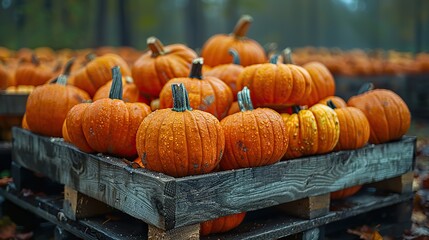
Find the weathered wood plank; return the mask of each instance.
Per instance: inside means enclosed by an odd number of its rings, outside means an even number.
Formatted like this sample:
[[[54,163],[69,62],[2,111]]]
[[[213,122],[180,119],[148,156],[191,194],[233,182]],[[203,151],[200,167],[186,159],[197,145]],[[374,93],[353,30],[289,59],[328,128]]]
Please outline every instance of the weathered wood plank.
[[[26,104],[29,94],[7,94],[3,92],[0,92],[0,116],[23,116],[25,112],[26,108]]]
[[[65,215],[69,218],[73,220],[95,216],[108,213],[113,211],[113,208],[108,205],[93,198],[87,196],[65,185],[64,190],[64,200],[63,211]]]
[[[404,174],[400,176],[378,182],[377,182],[370,184],[372,186],[379,190],[384,190],[399,193],[412,192],[412,186],[414,177],[414,173],[411,171],[409,172]]]
[[[344,151],[323,155],[280,162],[270,166],[242,169],[181,178],[174,178],[142,169],[134,169],[119,159],[100,155],[86,154],[59,139],[42,137],[18,128],[14,128],[13,159],[27,168],[42,172],[53,179],[70,186],[76,190],[116,208],[157,227],[165,230],[190,225],[225,215],[264,208],[308,197],[320,195],[355,185],[378,181],[398,176],[412,170],[414,161],[415,137],[405,137],[399,141],[378,145],[370,145],[355,151]]]
[[[72,146],[63,142],[61,138],[53,138],[41,137],[21,129],[13,128],[13,160],[26,168],[41,172],[52,179],[69,186],[76,190],[149,223],[162,228],[173,228],[174,226],[165,226],[166,221],[171,224],[175,221],[168,219],[168,211],[175,211],[172,203],[174,191],[169,192],[174,179],[165,175],[151,172],[143,169],[134,169],[119,159],[110,157],[104,157],[83,153]]]
[[[199,235],[200,228],[200,224],[196,224],[194,225],[186,226],[173,229],[169,230],[163,230],[150,225],[149,224],[148,233],[148,240],[199,240],[200,238],[200,233]]]
[[[414,161],[415,137],[405,137],[400,141],[377,145],[370,145],[354,151],[342,151],[323,155],[280,162],[270,166],[243,169],[177,179],[177,191],[176,220],[177,226],[191,224],[213,218],[218,215],[225,215],[264,208],[304,198],[310,196],[315,196],[357,185],[378,181],[399,176],[413,169]],[[190,217],[189,213],[199,213]]]
[[[309,197],[278,205],[277,208],[283,212],[289,215],[301,218],[307,219],[311,219],[325,215],[329,212],[330,200],[330,194],[328,193],[323,195],[313,196]]]

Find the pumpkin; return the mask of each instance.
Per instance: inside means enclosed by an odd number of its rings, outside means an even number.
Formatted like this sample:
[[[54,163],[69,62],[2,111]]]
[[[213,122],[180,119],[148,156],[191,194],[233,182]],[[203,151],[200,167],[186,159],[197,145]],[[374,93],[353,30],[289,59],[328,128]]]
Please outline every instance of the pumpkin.
[[[86,110],[90,104],[89,102],[85,102],[74,106],[68,113],[64,122],[62,131],[64,140],[67,142],[73,143],[77,148],[84,152],[88,153],[95,152],[92,148],[88,143],[85,137],[82,126],[83,122],[84,114]]]
[[[364,113],[368,120],[370,125],[370,134],[369,143],[378,144],[387,142],[401,138],[408,130],[410,126],[411,118],[410,112],[406,104],[402,99],[402,98],[392,91],[385,89],[373,89],[373,85],[368,84],[364,92],[350,98],[347,104],[359,109]]]
[[[357,108],[353,107],[349,107],[337,108],[332,101],[328,101],[327,105],[333,109],[337,115],[339,121],[340,127],[340,134],[338,142],[334,149],[335,151],[344,150],[350,150],[357,149],[362,147],[368,142],[370,134],[370,125],[363,112]]]
[[[228,111],[228,115],[227,113],[228,116],[233,114],[236,113],[240,112],[240,109],[237,101],[234,101],[231,105]]]
[[[14,86],[15,84],[15,80],[14,71],[11,71],[8,66],[6,62],[1,61],[1,57],[0,59],[0,90],[4,90],[8,88],[10,86]]]
[[[152,100],[150,104],[152,111],[158,110],[160,107],[160,101],[159,99],[156,99]]]
[[[36,55],[32,55],[32,59],[31,63],[24,62],[18,66],[15,73],[15,77],[16,85],[29,85],[38,86],[44,84],[49,80],[60,74],[61,68],[57,65],[53,67],[49,64],[40,61]]]
[[[202,76],[203,58],[196,58],[193,62],[189,77],[181,78],[175,78],[169,81],[163,88],[160,94],[160,108],[171,108],[173,104],[171,100],[172,96],[171,85],[177,83],[183,83],[189,93],[190,107],[197,109],[213,114],[216,118],[221,119],[225,117],[233,100],[232,91],[225,83],[216,77],[206,76]]]
[[[201,56],[206,60],[206,65],[213,67],[218,65],[231,63],[233,61],[233,57],[228,54],[228,50],[232,48],[236,50],[239,54],[242,66],[247,66],[267,62],[265,52],[261,45],[256,41],[245,36],[253,20],[252,16],[245,15],[240,18],[231,34],[217,34],[208,39],[204,44],[201,51]]]
[[[161,109],[154,112],[144,119],[138,130],[136,143],[138,154],[141,158],[145,168],[157,172],[161,172],[174,177],[181,177],[190,175],[203,174],[213,171],[218,164],[224,151],[225,141],[224,133],[218,120],[211,114],[198,110],[192,110],[189,103],[188,94],[183,84],[171,84],[173,96],[173,108]]]
[[[286,152],[288,147],[288,136],[281,115],[272,109],[264,108],[253,109],[249,91],[246,87],[238,93],[238,103],[241,111],[222,119],[221,124],[225,134],[225,151],[220,164],[221,169],[226,170],[242,168],[263,166],[278,162]]]
[[[315,61],[304,64],[302,67],[307,70],[311,77],[311,90],[308,97],[303,98],[296,102],[299,105],[304,105],[311,106],[317,103],[322,99],[326,97],[334,95],[335,91],[335,82],[333,77],[331,73],[325,65],[319,62],[313,62]],[[291,51],[288,47],[283,51],[286,57],[286,62],[290,64],[294,64],[293,63]]]
[[[30,130],[28,126],[26,118],[26,114],[24,112],[24,115],[22,119],[21,126],[23,129]]]
[[[144,166],[142,162],[142,159],[139,157],[137,157],[137,158],[133,160],[132,165],[137,167],[134,168],[144,168]]]
[[[236,83],[239,75],[243,70],[243,66],[240,65],[240,61],[239,56],[236,50],[230,48],[229,53],[234,56],[233,57],[233,63],[219,65],[206,72],[204,72],[204,76],[212,76],[218,78],[224,82],[229,86],[232,91],[235,102],[237,99],[237,94],[239,90]]]
[[[340,108],[347,107],[347,103],[341,98],[337,96],[329,96],[325,98],[324,98],[318,102],[318,103],[326,105],[328,101],[332,101],[333,104],[338,108]]]
[[[67,78],[65,75],[61,75],[55,84],[47,84],[36,87],[29,95],[26,106],[26,121],[28,126],[31,131],[42,135],[54,137],[62,137],[62,127],[68,111],[74,106],[82,102],[90,99],[89,95],[84,91],[73,86],[67,85]]]
[[[139,92],[137,87],[134,83],[133,79],[131,77],[127,76],[127,77],[122,78],[123,91],[122,96],[122,100],[125,102],[138,102],[139,100]],[[98,89],[93,98],[93,101],[104,98],[108,98],[109,94],[113,81],[110,81]]]
[[[242,213],[234,214],[221,217],[211,220],[203,222],[200,225],[200,236],[206,236],[210,234],[227,232],[235,228],[241,224],[244,219],[246,215],[246,211]]]
[[[54,50],[52,48],[48,47],[37,47],[39,48],[35,48],[33,52],[42,60],[48,61],[52,61],[55,60],[56,56],[56,54]]]
[[[330,198],[333,199],[342,199],[351,196],[355,194],[360,190],[362,186],[361,185],[357,185],[352,187],[351,187],[340,190],[333,192],[330,193]]]
[[[296,158],[298,157],[310,155],[327,153],[333,150],[337,143],[340,135],[339,120],[334,110],[325,105],[319,104],[315,104],[307,110],[305,109],[301,110],[298,106],[294,106],[294,113],[290,115],[285,113],[281,114],[286,126],[286,131],[288,132],[289,140],[289,147],[285,155],[286,159]]]
[[[147,40],[147,45],[150,50],[143,54],[140,58],[136,60],[132,68],[132,76],[141,93],[149,95],[154,98],[158,98],[159,94],[163,87],[170,79],[187,76],[193,59],[197,57],[197,55],[193,50],[182,44],[175,44],[164,46],[161,41],[154,37],[149,37]]]
[[[86,91],[92,98],[97,90],[105,84],[112,79],[111,74],[111,68],[118,65],[123,76],[131,76],[130,70],[127,64],[120,56],[113,54],[106,54],[100,57],[96,57],[93,59],[90,58],[86,65],[72,75],[72,79],[73,85]]]
[[[136,133],[142,121],[151,111],[148,105],[141,103],[125,103],[122,99],[122,77],[119,66],[112,67],[112,74],[113,82],[109,96],[109,98],[100,99],[86,106],[81,107],[86,109],[79,109],[84,113],[73,117],[73,108],[67,116],[67,132],[72,142],[83,151],[93,151],[121,157],[132,157],[137,155],[136,144]],[[81,146],[89,147],[90,149],[81,148]],[[82,132],[84,136],[82,139]]]
[[[308,97],[311,90],[311,77],[307,70],[297,65],[277,63],[278,55],[275,55],[270,61],[270,63],[259,64],[246,67],[240,75],[237,81],[237,88],[241,89],[246,86],[248,87],[252,94],[251,98],[255,106],[260,107],[281,108],[292,105],[304,98]]]

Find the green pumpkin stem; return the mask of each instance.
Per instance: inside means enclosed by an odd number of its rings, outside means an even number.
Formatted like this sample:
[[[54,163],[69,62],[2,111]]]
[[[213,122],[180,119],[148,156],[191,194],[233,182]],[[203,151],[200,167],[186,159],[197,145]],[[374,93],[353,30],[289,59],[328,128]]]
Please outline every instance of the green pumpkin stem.
[[[233,31],[232,35],[237,38],[241,38],[245,37],[250,26],[253,21],[253,18],[249,15],[243,15],[239,20],[235,26]]]
[[[374,84],[371,82],[366,82],[368,83],[364,83],[360,88],[361,89],[359,89],[357,94],[359,95],[365,93],[374,89]]]
[[[117,99],[122,100],[122,94],[123,90],[122,83],[122,75],[119,66],[114,66],[112,69],[112,79],[113,77],[111,88],[109,94],[109,98],[112,99]]]
[[[277,64],[279,56],[279,54],[276,54],[271,57],[269,62],[273,64]]]
[[[163,45],[160,40],[155,37],[152,36],[147,39],[147,47],[151,50],[152,54],[152,57],[156,57],[160,55],[164,55],[166,53]]]
[[[96,54],[92,53],[88,53],[85,57],[85,59],[88,61],[86,62],[90,62],[96,58]]]
[[[63,75],[65,75],[69,76],[71,71],[71,67],[72,67],[76,59],[77,58],[73,57],[67,61],[64,68],[63,73]]]
[[[250,90],[246,87],[245,87],[240,91],[239,91],[237,95],[238,103],[239,107],[241,112],[249,111],[254,109],[251,99],[250,94]]]
[[[287,48],[282,51],[282,54],[284,61],[285,64],[294,64],[294,62],[292,56],[292,52],[290,48]]]
[[[292,106],[292,112],[297,114],[297,112],[298,114],[300,110],[301,112],[301,107],[297,105],[293,105],[295,106]]]
[[[31,56],[31,61],[34,65],[39,66],[40,65],[40,61],[38,57],[37,58],[36,54],[33,53]]]
[[[56,84],[66,86],[67,84],[68,76],[63,74],[59,75],[56,79]]]
[[[270,42],[270,43],[265,44],[263,47],[265,51],[266,52],[268,57],[275,53],[276,53],[276,52],[278,48],[278,44],[274,42]]]
[[[229,50],[229,54],[233,56],[233,64],[240,65],[240,58],[238,53],[235,49],[231,48]]]
[[[190,73],[189,78],[196,78],[202,80],[202,72],[203,62],[204,64],[203,58],[197,58],[192,61],[192,65]]]
[[[333,102],[332,100],[328,100],[327,102],[327,106],[328,106],[333,109],[336,109],[337,107]]]
[[[176,83],[171,85],[172,94],[173,98],[173,106],[172,110],[175,111],[179,112],[183,112],[187,110],[191,111],[192,109],[190,105],[188,94],[188,93],[185,87],[182,83]]]

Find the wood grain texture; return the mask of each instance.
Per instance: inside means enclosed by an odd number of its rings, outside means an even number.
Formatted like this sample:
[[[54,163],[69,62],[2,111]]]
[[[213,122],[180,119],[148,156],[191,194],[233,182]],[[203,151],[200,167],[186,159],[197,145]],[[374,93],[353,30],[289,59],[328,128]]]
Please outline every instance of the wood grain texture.
[[[0,93],[0,116],[23,116],[26,110],[26,105],[27,99],[29,95],[27,94],[12,94]]]
[[[325,215],[329,212],[330,200],[330,193],[316,196],[313,196],[290,202],[278,205],[277,208],[286,214],[296,217],[307,219],[311,219]]]
[[[43,173],[51,178],[146,222],[164,230],[190,225],[225,215],[264,208],[308,197],[325,194],[348,187],[382,180],[399,176],[413,169],[416,137],[404,137],[399,141],[378,145],[370,145],[354,151],[344,151],[323,155],[284,161],[268,166],[227,171],[181,178],[174,178],[142,169],[134,169],[121,160],[116,158],[84,153],[65,143],[61,139],[42,137],[18,128],[14,128],[13,159],[24,167]]]
[[[379,190],[384,190],[393,192],[400,193],[412,192],[412,186],[414,177],[414,173],[411,171],[409,172],[404,174],[400,176],[389,179],[388,179],[370,184],[372,186]]]

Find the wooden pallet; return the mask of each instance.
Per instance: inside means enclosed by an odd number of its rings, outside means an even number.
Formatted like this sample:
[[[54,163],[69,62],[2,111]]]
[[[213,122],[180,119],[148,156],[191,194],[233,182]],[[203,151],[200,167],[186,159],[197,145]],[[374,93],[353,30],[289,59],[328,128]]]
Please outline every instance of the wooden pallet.
[[[360,184],[384,181],[375,186],[380,189],[386,186],[391,190],[405,194],[411,192],[410,178],[414,163],[415,137],[405,137],[399,141],[378,145],[370,145],[355,151],[344,151],[324,155],[285,161],[269,166],[221,172],[181,178],[176,178],[142,169],[134,169],[127,160],[99,155],[86,154],[57,138],[42,137],[18,128],[14,128],[13,158],[17,164],[42,173],[52,179],[66,185],[65,215],[71,219],[80,219],[80,213],[88,214],[85,209],[94,209],[93,204],[103,204],[117,209],[149,224],[149,231],[163,235],[167,240],[170,236],[176,238],[180,235],[197,233],[200,222],[221,216],[246,211],[252,211],[285,204],[282,208],[286,209],[287,215],[295,215],[313,220],[330,216],[329,205],[329,192]],[[391,188],[399,183],[399,187]]]

